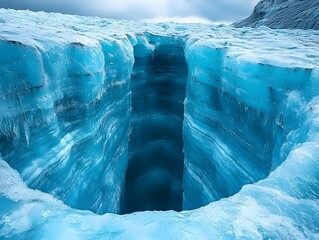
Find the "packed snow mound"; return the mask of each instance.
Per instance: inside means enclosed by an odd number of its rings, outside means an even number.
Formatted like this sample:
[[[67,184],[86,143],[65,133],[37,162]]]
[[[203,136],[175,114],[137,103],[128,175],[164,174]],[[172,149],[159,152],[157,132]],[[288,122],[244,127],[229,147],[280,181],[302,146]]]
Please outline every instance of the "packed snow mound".
[[[319,235],[319,65],[318,45],[319,32],[314,30],[273,30],[265,27],[240,29],[231,27],[197,24],[181,24],[165,23],[151,24],[48,13],[0,9],[0,234],[0,238],[19,239],[284,239],[317,239]]]
[[[243,20],[233,24],[233,26],[238,27],[250,27],[267,26],[271,28],[280,29],[312,29],[319,30],[319,0],[261,0],[256,6],[252,14],[247,18]]]

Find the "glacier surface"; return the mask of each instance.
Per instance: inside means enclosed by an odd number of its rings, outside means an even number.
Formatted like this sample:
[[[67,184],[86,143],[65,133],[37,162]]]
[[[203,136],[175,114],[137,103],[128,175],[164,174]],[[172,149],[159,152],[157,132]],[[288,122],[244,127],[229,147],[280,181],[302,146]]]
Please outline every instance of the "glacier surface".
[[[168,23],[150,24],[48,13],[0,9],[0,238],[21,239],[238,239],[319,239],[319,81],[318,30],[272,30],[266,27],[256,29],[194,24],[178,24]]]

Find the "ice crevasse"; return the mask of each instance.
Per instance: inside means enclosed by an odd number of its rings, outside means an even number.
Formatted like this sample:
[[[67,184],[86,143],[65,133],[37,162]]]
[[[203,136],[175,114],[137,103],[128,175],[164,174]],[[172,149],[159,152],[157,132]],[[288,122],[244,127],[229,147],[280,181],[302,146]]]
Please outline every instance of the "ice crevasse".
[[[195,24],[150,24],[48,13],[0,9],[0,238],[17,239],[181,239],[319,239],[319,61],[318,48],[319,30],[272,30],[264,26],[257,29]]]

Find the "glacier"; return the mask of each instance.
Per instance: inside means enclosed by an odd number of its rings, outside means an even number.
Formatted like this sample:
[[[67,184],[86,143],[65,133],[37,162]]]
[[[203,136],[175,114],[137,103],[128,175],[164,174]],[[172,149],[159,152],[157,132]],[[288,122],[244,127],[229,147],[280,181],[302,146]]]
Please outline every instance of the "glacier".
[[[319,30],[287,30],[262,27],[256,29],[197,24],[160,23],[156,24],[37,12],[0,9],[0,238],[17,239],[292,239],[319,239],[319,61],[318,48]]]

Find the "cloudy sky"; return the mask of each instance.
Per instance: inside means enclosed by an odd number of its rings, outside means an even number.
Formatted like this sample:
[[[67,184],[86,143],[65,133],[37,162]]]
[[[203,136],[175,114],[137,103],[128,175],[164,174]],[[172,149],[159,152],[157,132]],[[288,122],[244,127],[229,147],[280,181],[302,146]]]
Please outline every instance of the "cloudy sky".
[[[252,11],[258,0],[156,0],[158,1],[150,0],[0,0],[0,7],[4,8],[27,9],[36,11],[40,10],[52,12],[57,12],[82,15],[90,15],[120,19],[138,20],[153,19],[175,19],[179,20],[186,19],[196,20],[204,19],[216,22],[231,22],[239,20],[248,16]]]

